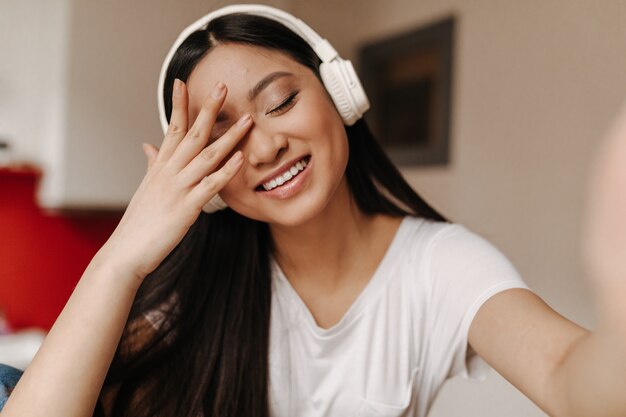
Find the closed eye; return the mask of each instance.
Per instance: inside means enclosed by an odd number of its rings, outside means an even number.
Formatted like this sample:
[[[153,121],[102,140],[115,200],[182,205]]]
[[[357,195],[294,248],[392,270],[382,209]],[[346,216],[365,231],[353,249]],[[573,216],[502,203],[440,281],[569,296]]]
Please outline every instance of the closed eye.
[[[298,91],[291,93],[283,102],[282,102],[276,107],[266,113],[268,115],[278,115],[283,113],[290,109],[296,102],[297,94],[298,96]]]

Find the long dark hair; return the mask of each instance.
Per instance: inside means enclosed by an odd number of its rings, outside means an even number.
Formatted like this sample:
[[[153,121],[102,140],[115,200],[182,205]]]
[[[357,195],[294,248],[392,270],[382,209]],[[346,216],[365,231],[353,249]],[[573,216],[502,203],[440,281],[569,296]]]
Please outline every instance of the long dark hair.
[[[113,407],[113,416],[157,416],[196,417],[200,415],[226,417],[269,417],[268,384],[268,357],[271,293],[270,256],[274,248],[267,224],[243,217],[230,209],[212,214],[201,214],[184,239],[156,270],[146,278],[134,302],[123,337],[107,377],[105,388],[114,386],[118,388]],[[382,213],[394,216],[414,215],[438,221],[446,221],[410,187],[373,138],[363,120],[346,129],[349,142],[349,158],[346,175],[352,196],[361,211],[368,214]],[[168,70],[164,89],[165,105],[168,119],[171,113],[171,95],[174,78],[186,81],[196,64],[218,43],[239,43],[280,51],[309,68],[318,76],[319,59],[307,43],[281,24],[267,18],[244,14],[232,14],[213,20],[206,29],[192,33],[177,51]],[[158,317],[158,332],[150,337],[145,326],[137,325],[146,314]]]

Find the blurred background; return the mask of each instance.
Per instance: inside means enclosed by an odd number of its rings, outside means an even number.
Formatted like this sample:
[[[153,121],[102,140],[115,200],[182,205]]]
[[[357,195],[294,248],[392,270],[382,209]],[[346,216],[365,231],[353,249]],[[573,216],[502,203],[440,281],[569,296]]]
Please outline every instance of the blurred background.
[[[353,58],[357,67],[360,47],[423,26],[450,15],[455,18],[449,161],[446,165],[404,167],[403,172],[415,188],[442,213],[488,238],[512,260],[530,286],[556,310],[584,326],[593,327],[594,319],[591,294],[580,255],[580,239],[588,172],[593,153],[626,97],[626,1],[558,0],[385,0],[286,0],[265,2],[299,16],[330,41],[345,58]],[[0,0],[0,141],[8,144],[0,149],[0,305],[12,329],[35,327],[45,329],[52,323],[87,262],[112,229],[146,169],[140,143],[161,141],[156,102],[156,86],[161,63],[170,45],[183,27],[216,7],[235,2],[188,0],[81,1],[77,0]],[[540,416],[545,415],[494,372],[484,384],[455,380],[447,384],[435,404],[430,417],[457,416]]]

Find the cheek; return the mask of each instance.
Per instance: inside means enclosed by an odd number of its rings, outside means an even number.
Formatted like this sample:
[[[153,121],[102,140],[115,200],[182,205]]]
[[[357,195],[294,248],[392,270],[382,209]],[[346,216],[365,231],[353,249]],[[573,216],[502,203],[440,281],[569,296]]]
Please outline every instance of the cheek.
[[[344,177],[346,170],[348,162],[349,156],[349,146],[348,141],[346,135],[334,138],[339,142],[335,148],[335,159],[333,164],[336,168],[336,171],[334,173],[334,177],[340,179]]]
[[[298,128],[303,132],[307,132],[306,135],[312,147],[314,153],[317,153],[319,166],[323,166],[324,172],[329,174],[334,178],[338,178],[342,177],[346,167],[349,155],[349,151],[347,135],[343,122],[330,98],[321,92],[312,100],[308,104],[306,113],[299,120]]]
[[[236,212],[246,217],[253,218],[259,220],[264,220],[256,218],[255,213],[257,212],[256,205],[257,203],[255,191],[248,186],[248,182],[246,180],[245,165],[226,186],[222,188],[219,193],[220,196],[228,206]]]
[[[226,200],[234,201],[238,200],[242,192],[245,188],[245,183],[244,179],[245,177],[243,172],[245,168],[242,168],[235,176],[234,178],[225,185],[219,193],[222,198],[228,203]]]

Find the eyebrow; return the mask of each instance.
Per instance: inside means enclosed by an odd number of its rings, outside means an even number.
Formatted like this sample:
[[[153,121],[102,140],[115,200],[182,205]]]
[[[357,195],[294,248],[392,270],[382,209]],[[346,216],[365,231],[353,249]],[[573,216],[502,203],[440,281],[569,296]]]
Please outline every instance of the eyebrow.
[[[250,91],[247,98],[251,101],[255,99],[261,92],[273,82],[278,79],[283,77],[290,76],[295,76],[292,73],[283,71],[278,71],[269,74],[259,81]]]

